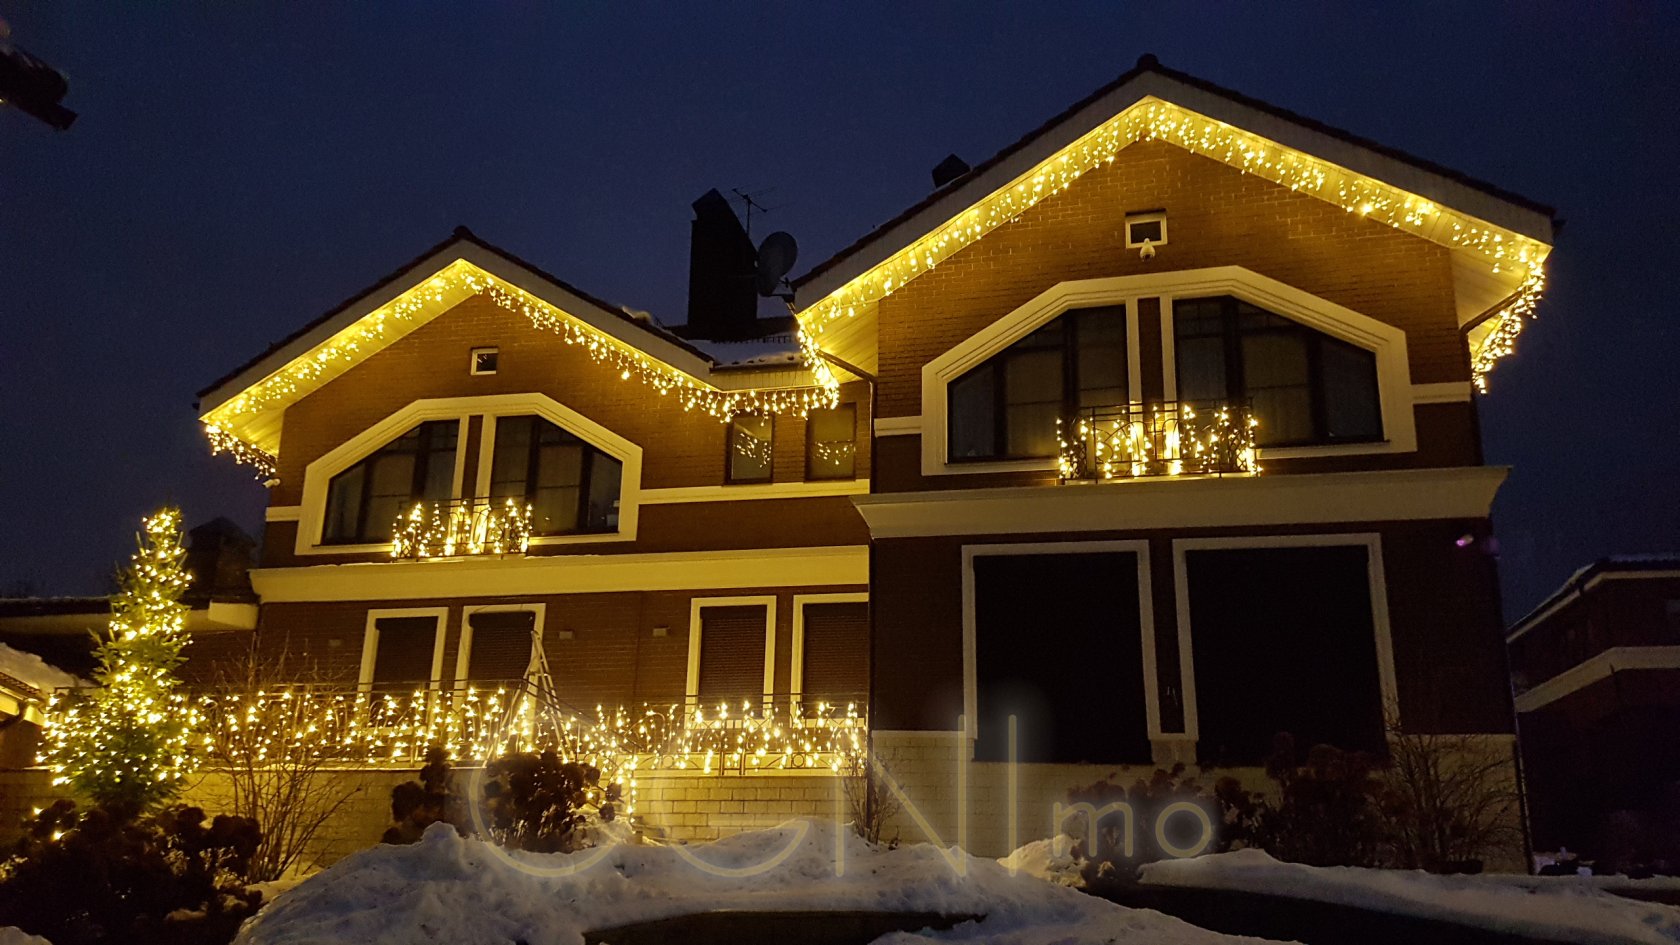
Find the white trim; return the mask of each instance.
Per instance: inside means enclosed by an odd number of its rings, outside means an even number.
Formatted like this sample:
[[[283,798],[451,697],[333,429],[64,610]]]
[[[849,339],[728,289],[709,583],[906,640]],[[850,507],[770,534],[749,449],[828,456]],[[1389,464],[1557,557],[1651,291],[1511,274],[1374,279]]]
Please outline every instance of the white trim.
[[[542,645],[547,603],[539,602],[527,602],[489,605],[468,605],[463,607],[454,680],[456,688],[464,688],[468,682],[467,678],[473,634],[471,618],[474,614],[485,612],[533,612],[534,618],[532,645],[522,677],[529,678],[538,650]]]
[[[803,693],[804,672],[803,668],[804,648],[804,609],[807,604],[838,603],[868,603],[869,592],[840,592],[838,593],[796,594],[792,600],[792,633],[790,657],[790,694],[792,702],[800,703]]]
[[[1142,380],[1142,350],[1139,307],[1141,298],[1133,295],[1125,301],[1127,324],[1128,390],[1129,400],[1135,404],[1143,401]]]
[[[536,595],[782,587],[848,587],[869,585],[868,545],[718,551],[441,559],[393,562],[374,562],[252,569],[252,584],[264,603],[350,601],[357,602],[449,597],[523,597]]]
[[[1172,528],[1325,524],[1389,521],[1487,518],[1492,500],[1509,470],[1504,467],[1450,467],[1268,476],[1184,477],[1078,484],[871,494],[852,498],[875,539],[950,535],[1114,531]]]
[[[1119,552],[1132,554],[1136,558],[1144,692],[1147,735],[1151,742],[1172,736],[1161,731],[1154,633],[1153,597],[1148,542],[1144,540],[1105,541],[1040,542],[963,545],[962,551],[963,677],[964,715],[969,739],[977,738],[977,620],[973,558],[982,556]]]
[[[1140,249],[1145,243],[1132,240],[1131,225],[1153,222],[1160,222],[1161,239],[1157,240],[1146,240],[1152,246],[1160,246],[1167,245],[1169,240],[1167,214],[1165,210],[1159,211],[1125,214],[1123,220],[1123,230],[1126,248],[1131,249]]]
[[[641,505],[826,497],[868,494],[870,481],[866,478],[842,480],[820,480],[749,484],[676,487],[643,490],[640,494]]]
[[[763,697],[766,705],[773,699],[775,679],[775,649],[777,596],[773,595],[726,597],[695,597],[691,599],[690,635],[684,700],[691,706],[699,705],[698,686],[701,660],[702,612],[707,607],[741,606],[764,606],[766,622],[763,685]]]
[[[289,506],[270,506],[265,509],[265,522],[295,522],[300,520],[302,512],[302,505],[291,505]]]
[[[1372,533],[1269,536],[1244,536],[1174,539],[1172,546],[1181,674],[1184,697],[1185,733],[1192,740],[1200,737],[1196,697],[1186,551],[1318,547],[1362,547],[1366,549],[1368,585],[1381,698],[1384,708],[1398,705],[1397,686],[1380,535]]]
[[[1680,570],[1627,570],[1623,571],[1604,571],[1594,575],[1582,585],[1555,599],[1550,599],[1522,618],[1508,631],[1506,638],[1507,643],[1514,641],[1532,630],[1549,616],[1578,598],[1584,593],[1606,580],[1668,579],[1680,578]],[[1583,572],[1593,565],[1589,565],[1564,582],[1566,588]]]
[[[918,416],[882,417],[873,419],[873,433],[877,437],[904,435],[922,435],[922,417]]]
[[[1423,383],[1412,385],[1412,400],[1414,405],[1446,403],[1468,402],[1472,399],[1473,391],[1471,381],[1457,382]]]
[[[1374,353],[1385,439],[1381,442],[1260,450],[1259,459],[1299,456],[1413,452],[1417,449],[1406,336],[1403,330],[1240,266],[1225,266],[1061,282],[926,363],[922,369],[922,475],[959,475],[991,472],[1055,470],[1055,459],[952,463],[948,458],[948,386],[959,377],[1067,310],[1092,306],[1121,304],[1140,297],[1159,296],[1161,309],[1164,395],[1176,400],[1176,383],[1171,336],[1173,299],[1230,295]]]
[[[1613,647],[1601,652],[1518,695],[1514,701],[1518,712],[1532,712],[1621,671],[1652,670],[1680,670],[1680,646],[1655,646]]]
[[[423,607],[414,608],[370,609],[366,616],[363,648],[358,680],[358,692],[370,692],[378,645],[377,620],[387,618],[416,617],[435,617],[433,657],[428,688],[435,691],[441,687],[441,674],[447,626],[448,607]]]
[[[493,414],[484,414],[481,422],[473,497],[489,497],[492,480],[492,470],[494,459],[494,445],[497,426],[497,416]]]
[[[1163,401],[1176,401],[1178,397],[1177,384],[1176,349],[1176,331],[1172,296],[1163,294],[1157,298],[1160,344],[1162,363]],[[1137,399],[1140,403],[1142,398]]]
[[[456,418],[461,425],[455,459],[454,498],[461,498],[470,415],[485,416],[481,439],[477,495],[487,494],[490,471],[483,459],[487,448],[493,451],[494,416],[536,415],[566,430],[622,463],[618,530],[612,533],[550,536],[532,539],[532,545],[579,544],[633,540],[637,532],[643,448],[589,418],[543,394],[535,392],[417,400],[396,411],[305,466],[299,527],[293,549],[299,556],[361,554],[389,551],[389,543],[344,545],[321,544],[329,480],[423,421]]]

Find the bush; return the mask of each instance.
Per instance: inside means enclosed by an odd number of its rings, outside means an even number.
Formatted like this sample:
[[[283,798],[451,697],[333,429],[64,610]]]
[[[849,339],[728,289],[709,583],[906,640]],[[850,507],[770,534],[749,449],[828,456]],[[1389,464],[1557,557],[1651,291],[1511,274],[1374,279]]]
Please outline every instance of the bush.
[[[219,816],[208,822],[199,808],[176,806],[143,818],[125,818],[99,808],[80,813],[71,801],[59,801],[26,824],[26,832],[0,870],[0,916],[29,933],[43,936],[58,945],[97,945],[101,943],[195,945],[229,942],[241,922],[260,906],[261,895],[244,887],[245,876],[261,838],[257,825],[246,818]]]
[[[481,806],[485,838],[507,848],[540,852],[570,852],[589,845],[585,827],[595,819],[613,822],[621,795],[617,784],[601,788],[599,768],[561,760],[555,751],[510,753],[485,766],[481,795],[473,801]],[[475,820],[465,806],[468,800],[455,792],[449,758],[441,748],[430,748],[419,780],[402,783],[392,790],[393,825],[384,833],[383,842],[397,844],[414,842],[434,823],[448,823],[464,836],[475,835]]]
[[[471,832],[464,829],[465,817],[461,799],[452,792],[451,766],[447,754],[441,747],[431,747],[428,751],[418,780],[401,783],[392,789],[392,825],[382,837],[382,843],[402,844],[417,842],[427,827],[439,822],[449,823],[463,834]]]
[[[1169,770],[1157,769],[1149,779],[1136,778],[1129,786],[1105,779],[1069,792],[1068,799],[1075,810],[1083,809],[1087,832],[1074,844],[1073,857],[1086,863],[1083,870],[1087,885],[1132,879],[1137,866],[1164,858],[1168,854],[1159,848],[1154,829],[1163,812],[1172,804],[1189,801],[1208,813],[1215,833],[1205,852],[1216,853],[1249,846],[1259,808],[1259,798],[1246,792],[1234,778],[1220,778],[1210,789],[1193,778],[1185,777],[1183,764]],[[1120,809],[1104,813],[1106,806],[1123,803],[1132,811],[1130,821]],[[1193,837],[1172,838],[1174,845],[1191,846]],[[1175,817],[1168,824],[1169,831],[1186,823]],[[1059,828],[1068,826],[1075,814],[1070,810]],[[1129,830],[1131,852],[1127,852]]]
[[[1389,843],[1390,828],[1382,807],[1385,790],[1381,759],[1369,754],[1322,745],[1311,747],[1303,761],[1299,761],[1293,736],[1279,734],[1265,771],[1278,784],[1279,802],[1275,805],[1264,805],[1257,815],[1253,843],[1282,860],[1317,866],[1382,866]]]

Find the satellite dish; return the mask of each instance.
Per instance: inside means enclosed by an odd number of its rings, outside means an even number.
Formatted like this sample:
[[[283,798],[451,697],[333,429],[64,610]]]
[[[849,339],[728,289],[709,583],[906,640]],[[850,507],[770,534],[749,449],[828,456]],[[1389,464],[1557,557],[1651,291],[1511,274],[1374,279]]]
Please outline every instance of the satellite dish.
[[[777,231],[767,235],[758,248],[756,275],[757,291],[761,296],[768,297],[775,295],[784,278],[794,265],[798,255],[797,244],[793,236],[784,231]]]

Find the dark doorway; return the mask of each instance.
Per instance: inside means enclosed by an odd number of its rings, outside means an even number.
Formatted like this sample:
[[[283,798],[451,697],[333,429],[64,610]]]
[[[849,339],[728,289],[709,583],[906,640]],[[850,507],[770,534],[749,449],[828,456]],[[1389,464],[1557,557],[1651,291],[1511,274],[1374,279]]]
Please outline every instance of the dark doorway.
[[[1185,553],[1199,730],[1198,755],[1203,764],[1256,765],[1267,760],[1278,732],[1291,733],[1300,752],[1318,744],[1379,752],[1384,751],[1382,704],[1365,546],[1192,550]]]
[[[1137,555],[1129,552],[979,555],[973,558],[977,695],[975,760],[998,761],[1008,759],[1008,717],[1017,715],[1020,762],[1148,763],[1151,759],[1144,686]]]

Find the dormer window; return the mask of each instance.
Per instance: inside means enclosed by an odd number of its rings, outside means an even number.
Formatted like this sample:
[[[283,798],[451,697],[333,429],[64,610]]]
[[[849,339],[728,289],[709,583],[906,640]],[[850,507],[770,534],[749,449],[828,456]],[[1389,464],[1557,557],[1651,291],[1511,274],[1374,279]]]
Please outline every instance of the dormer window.
[[[458,419],[424,422],[331,479],[328,490],[323,542],[327,544],[361,544],[389,542],[397,516],[419,501],[448,500],[452,495],[460,424]]]
[[[1376,441],[1384,438],[1375,353],[1232,297],[1176,300],[1172,306],[1179,401],[1197,404],[1250,402],[1257,422],[1256,441],[1262,448]]]

